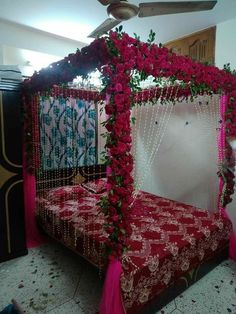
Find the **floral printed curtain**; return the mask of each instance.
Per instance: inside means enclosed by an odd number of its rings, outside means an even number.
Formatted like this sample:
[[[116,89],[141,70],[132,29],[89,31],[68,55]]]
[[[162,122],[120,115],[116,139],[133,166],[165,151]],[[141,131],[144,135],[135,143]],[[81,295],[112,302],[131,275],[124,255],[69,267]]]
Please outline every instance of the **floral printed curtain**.
[[[97,156],[96,151],[96,110],[94,101],[74,98],[47,97],[41,96],[40,101],[40,130],[41,156],[42,166],[44,170],[49,170],[91,165],[96,163]]]

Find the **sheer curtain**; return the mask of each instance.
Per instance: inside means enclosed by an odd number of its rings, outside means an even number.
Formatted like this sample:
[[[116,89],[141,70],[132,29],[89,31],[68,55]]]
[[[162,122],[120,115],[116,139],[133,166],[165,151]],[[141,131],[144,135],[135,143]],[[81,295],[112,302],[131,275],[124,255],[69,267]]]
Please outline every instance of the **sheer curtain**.
[[[97,123],[95,102],[92,100],[87,100],[76,98],[50,97],[40,96],[39,101],[36,95],[29,104],[32,109],[32,117],[33,133],[35,138],[35,133],[39,134],[40,128],[40,139],[32,138],[36,146],[39,141],[40,147],[38,153],[43,150],[42,156],[46,156],[42,159],[37,156],[32,157],[36,160],[40,160],[40,167],[44,170],[51,170],[95,164],[97,159],[96,145],[97,141]],[[26,225],[27,243],[28,248],[34,247],[39,245],[45,241],[44,237],[39,232],[36,224],[35,213],[36,183],[34,174],[27,171],[26,150],[26,145],[24,145],[24,162],[23,166],[24,174],[24,189]],[[38,118],[38,108],[39,110],[39,121]]]
[[[89,101],[81,99],[71,98],[67,98],[41,97],[40,104],[40,139],[43,159],[42,162],[42,166],[44,170],[49,170],[66,168],[80,166],[91,165],[95,164],[97,158],[96,149],[96,111],[94,101]]]

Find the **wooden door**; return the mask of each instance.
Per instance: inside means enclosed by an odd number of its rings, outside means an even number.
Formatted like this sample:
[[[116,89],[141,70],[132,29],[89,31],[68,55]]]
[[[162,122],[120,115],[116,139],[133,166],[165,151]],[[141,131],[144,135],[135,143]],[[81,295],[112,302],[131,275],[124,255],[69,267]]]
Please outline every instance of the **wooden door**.
[[[190,56],[193,60],[200,61],[200,62],[214,65],[215,59],[215,39],[216,27],[212,27],[207,29],[190,35],[173,41],[169,42],[164,45],[166,47],[177,54],[180,55]]]
[[[20,99],[21,99],[19,91],[0,91],[0,165],[0,262],[28,253],[26,247],[25,231],[23,189],[22,166],[22,112]]]

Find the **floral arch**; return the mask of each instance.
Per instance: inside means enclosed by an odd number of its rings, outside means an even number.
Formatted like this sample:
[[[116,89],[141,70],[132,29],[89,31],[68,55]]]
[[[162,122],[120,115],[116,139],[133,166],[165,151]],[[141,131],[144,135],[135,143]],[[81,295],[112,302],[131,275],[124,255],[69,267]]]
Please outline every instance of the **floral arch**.
[[[106,159],[108,183],[107,188],[107,195],[101,199],[100,206],[106,218],[105,229],[109,235],[106,244],[110,260],[105,283],[101,308],[101,313],[111,314],[110,306],[116,309],[114,313],[123,313],[123,308],[120,301],[119,284],[121,269],[120,258],[127,249],[127,242],[131,232],[129,221],[130,210],[129,208],[133,201],[133,180],[132,176],[133,162],[131,151],[132,140],[131,135],[131,115],[130,110],[133,104],[151,96],[155,97],[153,90],[143,91],[141,97],[138,88],[140,81],[146,79],[150,74],[154,77],[158,86],[159,78],[163,78],[171,83],[175,90],[168,99],[172,100],[190,98],[203,94],[222,94],[226,100],[223,125],[225,130],[223,162],[219,167],[218,174],[222,183],[222,189],[220,193],[220,206],[224,215],[224,208],[231,200],[231,196],[234,191],[234,176],[230,168],[233,162],[233,152],[229,143],[230,139],[236,137],[236,77],[230,73],[227,69],[221,70],[213,66],[205,65],[192,61],[189,57],[178,56],[167,49],[152,43],[154,38],[152,32],[147,43],[143,43],[137,38],[132,38],[120,30],[116,32],[111,31],[108,36],[96,40],[89,45],[42,70],[35,74],[29,79],[24,81],[23,87],[25,106],[30,106],[34,98],[30,97],[41,91],[50,91],[54,85],[62,85],[73,80],[77,76],[85,77],[96,68],[101,72],[104,88],[100,96],[105,102],[105,110],[108,118],[105,124],[106,130],[106,146],[108,153]],[[32,126],[35,118],[27,114],[26,121],[25,139],[28,165],[28,170],[32,172]],[[236,237],[232,234],[230,246],[231,257],[236,260]]]
[[[127,239],[130,235],[129,216],[129,206],[132,202],[133,180],[131,173],[133,168],[133,159],[131,153],[131,143],[130,110],[134,102],[140,101],[137,87],[139,82],[151,75],[158,81],[160,77],[168,80],[177,87],[175,97],[181,99],[205,93],[209,94],[218,93],[226,96],[227,100],[223,122],[226,130],[224,161],[219,167],[218,175],[223,182],[223,188],[220,197],[222,207],[226,206],[231,200],[234,189],[234,176],[229,167],[232,162],[233,152],[228,140],[236,137],[236,78],[228,71],[219,69],[213,66],[201,64],[183,56],[178,56],[167,49],[152,43],[154,38],[152,31],[148,43],[143,43],[137,38],[131,38],[125,33],[111,31],[109,35],[103,38],[97,39],[88,46],[79,50],[75,54],[70,54],[62,60],[52,64],[47,68],[40,71],[24,82],[25,102],[29,105],[30,101],[27,96],[31,93],[49,89],[54,85],[59,85],[73,80],[77,76],[86,76],[90,72],[97,69],[102,73],[104,88],[102,95],[106,101],[105,110],[108,117],[106,124],[106,145],[108,152],[106,163],[109,169],[108,182],[108,195],[101,200],[100,205],[107,219],[105,228],[109,235],[107,246],[110,257],[119,258],[127,248]],[[29,117],[27,126],[30,130],[31,117]],[[25,141],[30,145],[30,138]],[[135,70],[139,75],[133,75]]]

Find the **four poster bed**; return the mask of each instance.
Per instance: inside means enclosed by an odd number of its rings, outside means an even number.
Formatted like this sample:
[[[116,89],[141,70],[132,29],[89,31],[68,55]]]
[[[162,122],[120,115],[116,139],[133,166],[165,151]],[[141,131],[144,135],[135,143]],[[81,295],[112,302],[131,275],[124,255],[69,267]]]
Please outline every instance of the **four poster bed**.
[[[171,53],[166,49],[150,43],[146,44],[123,33],[111,32],[107,37],[95,40],[91,45],[42,70],[24,83],[24,98],[26,114],[26,151],[28,170],[36,177],[36,215],[41,226],[48,234],[85,258],[101,270],[106,272],[106,277],[100,310],[100,314],[123,313],[153,313],[229,255],[227,250],[234,259],[236,252],[231,223],[224,209],[233,193],[232,150],[226,139],[236,134],[236,129],[232,125],[236,119],[234,106],[236,102],[236,79],[231,74],[211,66],[206,66]],[[131,109],[149,103],[153,109],[158,101],[160,110],[171,104],[171,109],[176,101],[221,92],[226,96],[224,112],[229,116],[222,116],[218,137],[220,166],[218,174],[220,178],[219,209],[216,213],[162,197],[141,190],[143,178],[138,171],[131,145],[137,138],[130,122],[138,119],[131,115]],[[57,86],[72,80],[76,75],[85,76],[96,68],[101,71],[103,79],[103,90],[99,93],[90,89],[72,89]],[[104,123],[105,151],[101,157],[97,155],[98,135],[95,114],[104,103],[106,116]],[[149,133],[154,139],[157,135],[152,132],[165,128],[164,117],[168,116],[168,111],[164,111],[160,124],[153,118],[153,128]],[[156,86],[140,91],[140,82],[151,75]],[[158,142],[150,142],[150,164],[162,140],[163,134]]]

